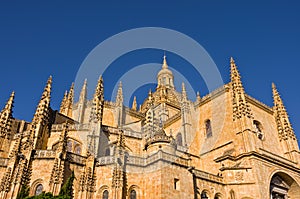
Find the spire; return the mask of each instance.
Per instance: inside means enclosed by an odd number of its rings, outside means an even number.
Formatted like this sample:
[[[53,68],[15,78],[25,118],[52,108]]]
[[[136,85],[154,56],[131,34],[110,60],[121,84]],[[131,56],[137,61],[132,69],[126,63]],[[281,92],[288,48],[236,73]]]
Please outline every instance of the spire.
[[[162,69],[158,72],[157,77],[158,84],[157,85],[157,89],[159,89],[163,87],[174,89],[174,77],[172,72],[168,67],[167,61],[166,58],[166,54],[165,56],[164,54],[163,59]]]
[[[59,112],[63,114],[65,114],[67,101],[68,97],[68,91],[66,90],[63,98],[60,106],[60,111]]]
[[[186,101],[187,99],[187,95],[185,85],[183,81],[182,84],[182,101]]]
[[[104,94],[103,79],[101,75],[98,80],[98,82],[95,91],[93,101],[93,106],[91,115],[90,120],[96,122],[102,122],[103,111],[104,101]]]
[[[245,92],[242,84],[241,77],[237,69],[237,67],[233,58],[231,57],[230,61],[231,71],[231,80],[233,103],[233,120],[239,119],[243,117],[253,118],[252,117],[252,115],[250,107],[247,102],[245,98]]]
[[[117,93],[116,102],[116,103],[118,106],[122,106],[123,104],[123,93],[122,86],[122,82],[120,81]]]
[[[74,82],[73,82],[69,91],[67,99],[67,110],[66,114],[68,117],[72,117],[72,108],[74,100]]]
[[[136,111],[137,109],[137,102],[136,97],[135,95],[133,101],[132,106],[132,110]]]
[[[67,90],[64,95],[63,99],[60,106],[60,111],[59,111],[60,113],[65,115],[69,117],[72,117],[72,109],[74,98],[74,83],[72,83],[71,87],[68,93]]]
[[[289,120],[289,117],[282,100],[278,91],[274,83],[272,83],[272,87],[274,104],[274,115],[276,120],[279,137],[280,141],[289,139],[290,138],[295,140],[296,138],[293,129]]]
[[[48,114],[50,106],[51,90],[52,81],[52,77],[51,75],[48,79],[47,83],[44,89],[43,93],[39,102],[35,113],[32,122],[34,123],[38,123],[40,122],[44,123],[48,118]]]
[[[10,133],[11,129],[11,125],[12,111],[14,100],[15,93],[13,92],[12,92],[5,106],[1,112],[0,115],[0,137],[8,137]],[[0,147],[1,149],[1,145]]]
[[[86,99],[87,93],[87,79],[85,79],[80,93],[79,102],[83,103]]]
[[[168,67],[168,65],[166,60],[166,56],[164,53],[163,59],[163,63],[162,67],[163,69],[167,69]]]

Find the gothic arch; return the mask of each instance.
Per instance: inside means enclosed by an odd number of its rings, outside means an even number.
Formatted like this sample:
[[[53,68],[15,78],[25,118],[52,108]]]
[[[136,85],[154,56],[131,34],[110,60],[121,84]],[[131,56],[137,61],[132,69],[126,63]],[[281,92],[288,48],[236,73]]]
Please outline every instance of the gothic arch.
[[[206,196],[210,199],[211,198],[211,194],[209,190],[210,189],[203,189],[200,194],[200,199],[202,195],[205,194],[206,194]]]
[[[96,199],[102,199],[103,195],[103,193],[106,189],[110,195],[111,193],[111,191],[107,185],[102,185],[104,186],[101,186],[97,192]]]
[[[222,194],[218,192],[218,193],[215,194],[214,199],[223,199],[223,195]]]
[[[127,198],[130,199],[130,195],[131,191],[135,190],[136,192],[136,199],[140,199],[142,195],[141,190],[139,187],[140,186],[135,185],[131,185],[128,190],[127,194]]]
[[[35,195],[36,187],[37,189],[38,185],[43,185],[43,187],[45,187],[44,183],[42,179],[38,179],[36,180],[31,184],[29,193],[31,197],[32,196]]]
[[[296,181],[292,176],[285,172],[280,170],[276,170],[271,174],[268,183],[269,181],[269,198],[271,198],[274,196],[289,198],[300,198],[300,187],[299,182]]]

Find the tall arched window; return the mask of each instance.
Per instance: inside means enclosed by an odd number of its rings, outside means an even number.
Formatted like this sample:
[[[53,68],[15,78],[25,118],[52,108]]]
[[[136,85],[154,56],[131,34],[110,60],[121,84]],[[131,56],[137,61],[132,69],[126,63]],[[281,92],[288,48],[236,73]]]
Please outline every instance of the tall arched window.
[[[211,122],[209,119],[205,121],[206,136],[207,138],[212,136],[212,131]]]
[[[182,140],[182,134],[180,133],[178,133],[176,137],[176,141],[177,145],[182,146],[183,145]]]
[[[137,198],[136,195],[137,195],[135,190],[131,190],[130,193],[130,199],[136,199]]]
[[[72,141],[69,140],[67,143],[67,151],[72,152],[73,150],[73,145]]]
[[[43,191],[43,185],[42,184],[38,184],[36,187],[35,191],[35,195],[40,195]]]
[[[235,193],[232,189],[230,192],[230,199],[236,199],[235,194]]]
[[[109,193],[106,189],[103,193],[103,195],[102,199],[108,199],[109,195]]]

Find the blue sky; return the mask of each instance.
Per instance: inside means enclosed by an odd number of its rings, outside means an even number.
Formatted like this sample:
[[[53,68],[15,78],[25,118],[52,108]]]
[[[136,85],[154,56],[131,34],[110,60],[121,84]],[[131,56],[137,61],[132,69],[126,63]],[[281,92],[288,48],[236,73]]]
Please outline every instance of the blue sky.
[[[300,137],[299,106],[300,97],[299,92],[300,79],[298,76],[300,64],[300,52],[299,48],[300,40],[300,4],[296,1],[242,1],[191,1],[187,2],[161,1],[132,1],[125,3],[118,1],[105,2],[99,1],[31,1],[21,2],[3,1],[0,5],[0,63],[1,67],[0,80],[0,106],[3,107],[12,90],[16,91],[14,117],[31,121],[32,117],[46,81],[49,75],[53,75],[52,108],[58,109],[64,92],[71,85],[82,62],[92,49],[109,37],[125,30],[142,27],[162,27],[172,29],[183,33],[194,39],[202,45],[216,63],[225,83],[229,82],[229,57],[234,56],[241,74],[246,93],[272,107],[272,98],[271,83],[275,82],[283,99],[298,138]],[[113,63],[114,67],[124,65],[130,67],[138,64],[149,63],[161,63],[163,54],[162,50],[140,50],[121,57]],[[177,56],[167,52],[169,65],[184,65],[189,64]],[[200,78],[199,83],[199,89],[203,96],[208,92],[204,82]],[[106,92],[113,90],[110,85],[105,85]],[[139,90],[145,91],[150,88],[146,87]]]

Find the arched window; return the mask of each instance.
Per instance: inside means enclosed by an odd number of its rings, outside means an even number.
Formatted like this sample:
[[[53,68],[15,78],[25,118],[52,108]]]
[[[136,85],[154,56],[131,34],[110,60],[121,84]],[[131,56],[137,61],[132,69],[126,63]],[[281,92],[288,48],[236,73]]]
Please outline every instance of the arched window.
[[[108,199],[109,195],[109,193],[106,189],[103,193],[103,195],[102,199]]]
[[[182,134],[180,133],[178,133],[176,137],[176,141],[177,145],[182,146],[183,145],[182,140]]]
[[[208,196],[206,191],[202,191],[201,196],[200,194],[201,199],[208,199]]]
[[[221,199],[221,194],[219,193],[217,193],[214,198],[215,199]]]
[[[136,195],[137,195],[135,190],[131,190],[130,193],[130,199],[136,199],[137,198]]]
[[[42,184],[38,184],[36,187],[35,191],[35,195],[40,195],[43,191],[43,185]]]
[[[75,147],[75,153],[80,155],[81,153],[81,146],[78,144],[76,144]]]
[[[232,189],[230,192],[230,199],[236,199],[235,194],[235,193]]]
[[[212,136],[212,131],[211,122],[209,119],[205,121],[206,136],[208,138]]]
[[[73,147],[72,143],[73,145],[72,141],[69,140],[67,143],[67,151],[72,152],[73,151]]]

